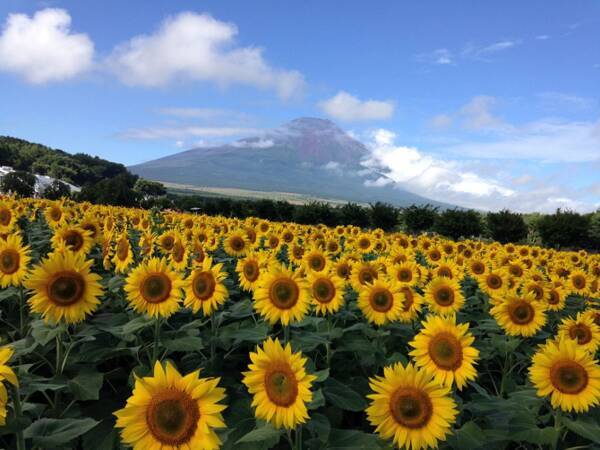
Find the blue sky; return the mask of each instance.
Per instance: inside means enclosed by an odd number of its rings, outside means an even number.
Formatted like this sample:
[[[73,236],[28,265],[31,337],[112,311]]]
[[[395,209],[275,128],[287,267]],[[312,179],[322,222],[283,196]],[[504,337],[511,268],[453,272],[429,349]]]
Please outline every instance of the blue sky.
[[[43,1],[3,0],[0,4],[0,91],[0,132],[74,152],[85,152],[130,165],[196,146],[225,142],[273,127],[299,116],[329,117],[366,144],[372,152],[367,163],[381,169],[400,186],[435,199],[478,208],[550,211],[558,207],[589,211],[600,207],[600,2],[595,1],[411,2],[378,2],[262,1]]]

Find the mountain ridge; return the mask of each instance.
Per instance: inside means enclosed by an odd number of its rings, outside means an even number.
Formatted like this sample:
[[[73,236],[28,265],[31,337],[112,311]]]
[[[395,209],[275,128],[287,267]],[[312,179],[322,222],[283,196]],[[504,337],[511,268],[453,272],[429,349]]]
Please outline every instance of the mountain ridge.
[[[399,206],[407,206],[411,204],[430,204],[442,207],[451,206],[418,195],[395,186],[392,180],[384,186],[365,184],[381,178],[387,178],[385,174],[366,167],[362,163],[371,153],[366,146],[346,133],[331,120],[311,117],[300,117],[258,135],[242,138],[227,144],[210,147],[194,148],[129,167],[132,172],[145,178],[164,182],[220,188],[232,188],[263,191],[268,198],[268,192],[289,192],[338,200],[366,203],[382,201]]]

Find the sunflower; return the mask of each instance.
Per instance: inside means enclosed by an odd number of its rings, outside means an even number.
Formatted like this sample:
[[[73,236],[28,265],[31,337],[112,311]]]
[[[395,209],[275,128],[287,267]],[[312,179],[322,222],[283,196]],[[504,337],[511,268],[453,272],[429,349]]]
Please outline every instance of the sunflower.
[[[358,261],[352,265],[352,268],[350,276],[350,283],[353,289],[358,292],[363,287],[374,282],[379,278],[381,270],[376,264],[362,261]]]
[[[554,282],[549,284],[547,288],[547,294],[546,301],[548,305],[548,309],[552,311],[559,311],[563,309],[566,303],[566,293],[563,287],[562,282]]]
[[[189,251],[183,239],[179,235],[173,246],[169,256],[169,261],[172,267],[176,270],[182,272],[186,269],[188,265],[189,255]]]
[[[223,263],[213,264],[211,258],[206,256],[201,266],[194,269],[190,274],[186,280],[186,284],[184,305],[191,308],[195,314],[201,309],[204,315],[208,316],[227,300],[228,295],[228,291],[223,282],[227,278],[227,274],[223,270]]]
[[[238,260],[236,267],[236,271],[238,275],[240,287],[245,290],[251,292],[256,288],[262,271],[266,270],[268,258],[264,252],[250,252],[243,258]]]
[[[168,317],[178,310],[181,302],[181,290],[185,284],[180,275],[172,269],[165,258],[151,258],[146,262],[139,265],[131,271],[126,280],[125,291],[129,302],[134,310],[139,313],[146,313],[152,317]]]
[[[383,325],[387,323],[399,320],[403,307],[403,303],[404,297],[401,293],[398,285],[383,279],[377,279],[372,283],[362,287],[359,292],[358,301],[358,305],[368,321],[377,325]]]
[[[7,346],[0,348],[0,426],[4,426],[6,423],[8,395],[4,382],[6,380],[11,384],[18,387],[18,380],[13,370],[7,364],[14,353],[13,349]]]
[[[183,377],[171,363],[167,361],[165,369],[158,360],[154,367],[153,375],[141,378],[135,376],[135,384],[132,395],[128,399],[124,408],[114,413],[117,418],[116,427],[121,429],[121,440],[135,450],[162,449],[182,449],[215,450],[221,447],[221,442],[214,430],[226,427],[221,412],[227,407],[220,403],[225,397],[225,390],[218,386],[220,378],[200,378],[197,370]]]
[[[564,318],[558,329],[558,338],[571,339],[576,341],[578,345],[593,355],[600,347],[600,326],[594,323],[594,319],[589,315],[578,313],[577,318]]]
[[[421,274],[414,263],[410,262],[405,262],[403,263],[394,265],[387,271],[393,279],[401,286],[411,286],[415,285],[419,283]]]
[[[309,417],[306,404],[312,401],[311,386],[316,377],[307,373],[305,367],[308,359],[299,352],[293,353],[289,343],[283,347],[279,341],[268,338],[261,347],[257,347],[257,351],[250,353],[251,363],[247,372],[243,372],[243,382],[253,396],[252,405],[255,409],[256,417],[266,421],[278,428],[294,429],[297,425],[305,423]]]
[[[336,312],[340,309],[344,302],[344,281],[335,275],[315,273],[309,273],[307,279],[310,286],[312,300],[317,314],[331,314]]]
[[[5,288],[9,286],[20,286],[27,274],[30,258],[29,253],[30,251],[28,246],[23,246],[21,237],[17,234],[10,234],[6,240],[0,240],[0,287]]]
[[[45,208],[44,214],[46,221],[49,227],[54,229],[62,225],[66,222],[66,215],[63,206],[62,202],[54,202]]]
[[[76,254],[87,255],[90,251],[94,243],[94,240],[91,236],[91,232],[78,226],[61,226],[54,231],[54,234],[51,240],[54,251],[63,247]]]
[[[574,270],[570,272],[570,273],[565,284],[566,290],[572,293],[577,294],[583,296],[587,295],[589,291],[591,283],[590,277],[584,271],[580,270]]]
[[[469,327],[467,323],[457,325],[455,315],[443,316],[430,315],[423,323],[423,328],[409,345],[415,349],[409,353],[414,358],[416,365],[432,375],[438,383],[450,387],[454,382],[461,391],[468,381],[474,379],[477,375],[475,365],[479,355],[479,351],[473,347],[474,337],[468,331]]]
[[[176,241],[177,237],[175,231],[167,231],[163,233],[158,237],[158,245],[161,252],[165,255],[170,253]]]
[[[399,321],[405,323],[409,323],[416,319],[422,308],[424,301],[423,296],[415,291],[412,287],[406,286],[401,286],[399,289],[401,294],[403,295],[402,309],[399,316]]]
[[[551,403],[554,408],[558,407],[565,411],[587,412],[589,408],[600,403],[600,367],[591,354],[578,345],[576,341],[569,339],[562,339],[557,341],[550,341],[539,349],[532,359],[532,364],[529,370],[529,376],[540,397],[550,396]]]
[[[508,277],[504,271],[500,270],[489,270],[475,279],[477,279],[479,288],[490,297],[495,298],[503,296],[509,288],[509,282]]]
[[[483,275],[488,271],[488,267],[484,262],[484,260],[478,257],[473,257],[468,261],[467,266],[467,271],[471,276],[476,278]]]
[[[355,240],[355,250],[364,255],[370,253],[373,249],[375,241],[371,235],[366,233],[361,233]]]
[[[129,267],[133,262],[133,253],[127,236],[127,232],[124,231],[117,242],[115,247],[115,251],[113,256],[112,261],[115,266],[115,271],[118,273],[125,273]]]
[[[292,322],[296,322],[302,320],[309,310],[310,294],[306,280],[302,278],[299,272],[295,272],[281,264],[276,264],[260,276],[257,287],[254,292],[254,307],[269,323],[273,324],[279,321],[285,326]]]
[[[490,313],[507,334],[513,336],[523,336],[527,337],[535,335],[545,324],[547,320],[546,312],[547,308],[546,304],[535,300],[535,294],[531,292],[529,293],[520,295],[514,294],[509,295],[497,303],[490,311]]]
[[[444,262],[440,262],[434,267],[432,271],[433,277],[444,277],[452,279],[457,279],[462,276],[462,272],[457,264],[449,260]]]
[[[427,372],[418,369],[409,363],[404,367],[400,362],[384,368],[384,375],[370,378],[369,383],[373,393],[366,396],[372,401],[366,411],[369,422],[376,427],[376,432],[384,439],[393,439],[394,444],[401,448],[417,450],[437,447],[439,441],[443,441],[450,432],[458,413],[455,402],[450,395],[450,388],[439,385]]]
[[[8,202],[0,202],[0,233],[10,233],[16,221],[16,215],[11,206]]]
[[[434,313],[439,314],[454,313],[459,311],[464,304],[465,300],[458,281],[444,277],[437,277],[428,284],[425,289],[425,299],[428,303],[430,308]]]
[[[223,247],[225,251],[229,256],[240,257],[245,255],[249,249],[249,243],[247,240],[246,234],[242,231],[234,231],[226,236],[223,242]]]
[[[327,258],[326,254],[316,247],[313,247],[304,253],[302,261],[302,265],[306,271],[306,272],[311,273],[327,274],[330,268],[331,264],[330,260]]]
[[[28,300],[32,312],[40,313],[45,321],[57,323],[63,320],[67,323],[75,323],[83,321],[87,315],[95,311],[100,303],[99,298],[102,294],[102,288],[99,282],[100,276],[91,272],[92,260],[85,260],[83,255],[77,255],[70,252],[61,253],[56,251],[35,267],[26,280],[24,286],[35,294]]]

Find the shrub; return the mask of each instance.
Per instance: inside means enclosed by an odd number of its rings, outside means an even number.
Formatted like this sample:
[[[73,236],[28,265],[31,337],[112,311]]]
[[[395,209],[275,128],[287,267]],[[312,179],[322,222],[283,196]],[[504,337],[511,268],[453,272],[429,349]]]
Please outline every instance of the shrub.
[[[398,209],[389,204],[381,202],[377,202],[374,204],[371,203],[369,213],[371,219],[371,223],[374,228],[380,228],[385,231],[390,231],[394,229],[398,223]]]
[[[0,191],[7,193],[13,193],[22,197],[32,197],[35,192],[36,177],[32,173],[19,170],[14,170],[16,171],[10,172],[3,176],[0,182]]]
[[[411,205],[411,206],[403,209],[401,213],[401,217],[407,232],[418,234],[424,232],[429,231],[433,228],[436,218],[438,215],[438,208],[430,205],[424,205],[420,206],[416,205]]]
[[[65,198],[70,197],[71,191],[69,186],[65,183],[59,180],[53,180],[52,183],[47,186],[46,187],[41,194],[41,196],[47,199],[53,200],[57,200],[61,198]]]
[[[434,226],[434,230],[438,233],[442,235],[456,240],[461,237],[469,237],[482,235],[482,222],[479,213],[473,210],[448,209],[437,216]]]
[[[516,242],[520,242],[527,238],[528,232],[528,228],[521,214],[513,213],[505,209],[498,212],[492,213],[488,213],[486,217],[487,227],[491,238],[501,243]]]
[[[339,208],[340,218],[341,223],[344,224],[356,226],[362,228],[367,228],[370,224],[370,220],[368,212],[365,208],[355,203],[346,203],[346,204]]]
[[[583,247],[589,245],[589,234],[590,218],[573,211],[557,209],[556,214],[546,215],[542,216],[537,222],[537,228],[544,244],[553,247]]]

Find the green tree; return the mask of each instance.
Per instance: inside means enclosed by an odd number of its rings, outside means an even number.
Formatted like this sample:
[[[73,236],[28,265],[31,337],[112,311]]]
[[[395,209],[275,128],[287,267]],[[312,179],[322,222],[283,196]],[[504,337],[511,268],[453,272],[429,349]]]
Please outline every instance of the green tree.
[[[434,230],[438,233],[442,235],[456,240],[462,237],[466,238],[480,236],[483,228],[481,218],[477,212],[473,210],[447,209],[437,216],[434,226]]]
[[[487,227],[491,237],[493,239],[504,244],[510,242],[519,242],[527,238],[528,232],[528,228],[521,214],[513,213],[506,209],[496,212],[487,213],[486,219]]]
[[[427,231],[429,231],[433,228],[437,215],[438,217],[438,208],[428,204],[426,205],[412,205],[401,210],[401,218],[407,232],[417,234]]]
[[[573,211],[557,209],[556,213],[542,216],[537,222],[537,230],[544,244],[548,246],[560,248],[568,247],[572,248],[579,247],[586,247],[589,243],[589,239],[590,217],[578,213]]]
[[[71,191],[69,186],[65,183],[59,180],[54,179],[42,192],[41,196],[48,199],[52,200],[56,200],[62,198],[66,198],[70,197]]]
[[[107,179],[91,184],[85,185],[78,194],[77,199],[81,201],[89,201],[93,203],[104,204],[118,206],[137,206],[139,201],[139,195],[133,188],[136,178],[127,174],[121,174],[111,178]]]
[[[36,177],[32,173],[20,170],[16,170],[3,176],[0,182],[0,191],[7,193],[13,193],[22,197],[32,197],[35,192]]]
[[[345,204],[339,208],[340,218],[341,223],[347,225],[351,225],[356,226],[362,228],[367,228],[370,224],[370,220],[369,213],[367,209],[355,203],[350,202]]]
[[[377,202],[370,205],[369,213],[372,226],[376,228],[380,228],[385,231],[390,231],[394,229],[398,223],[399,210],[393,206],[389,204],[381,202]]]
[[[153,197],[165,196],[167,192],[165,187],[162,183],[148,180],[140,178],[135,182],[134,189],[142,198],[147,199]]]

